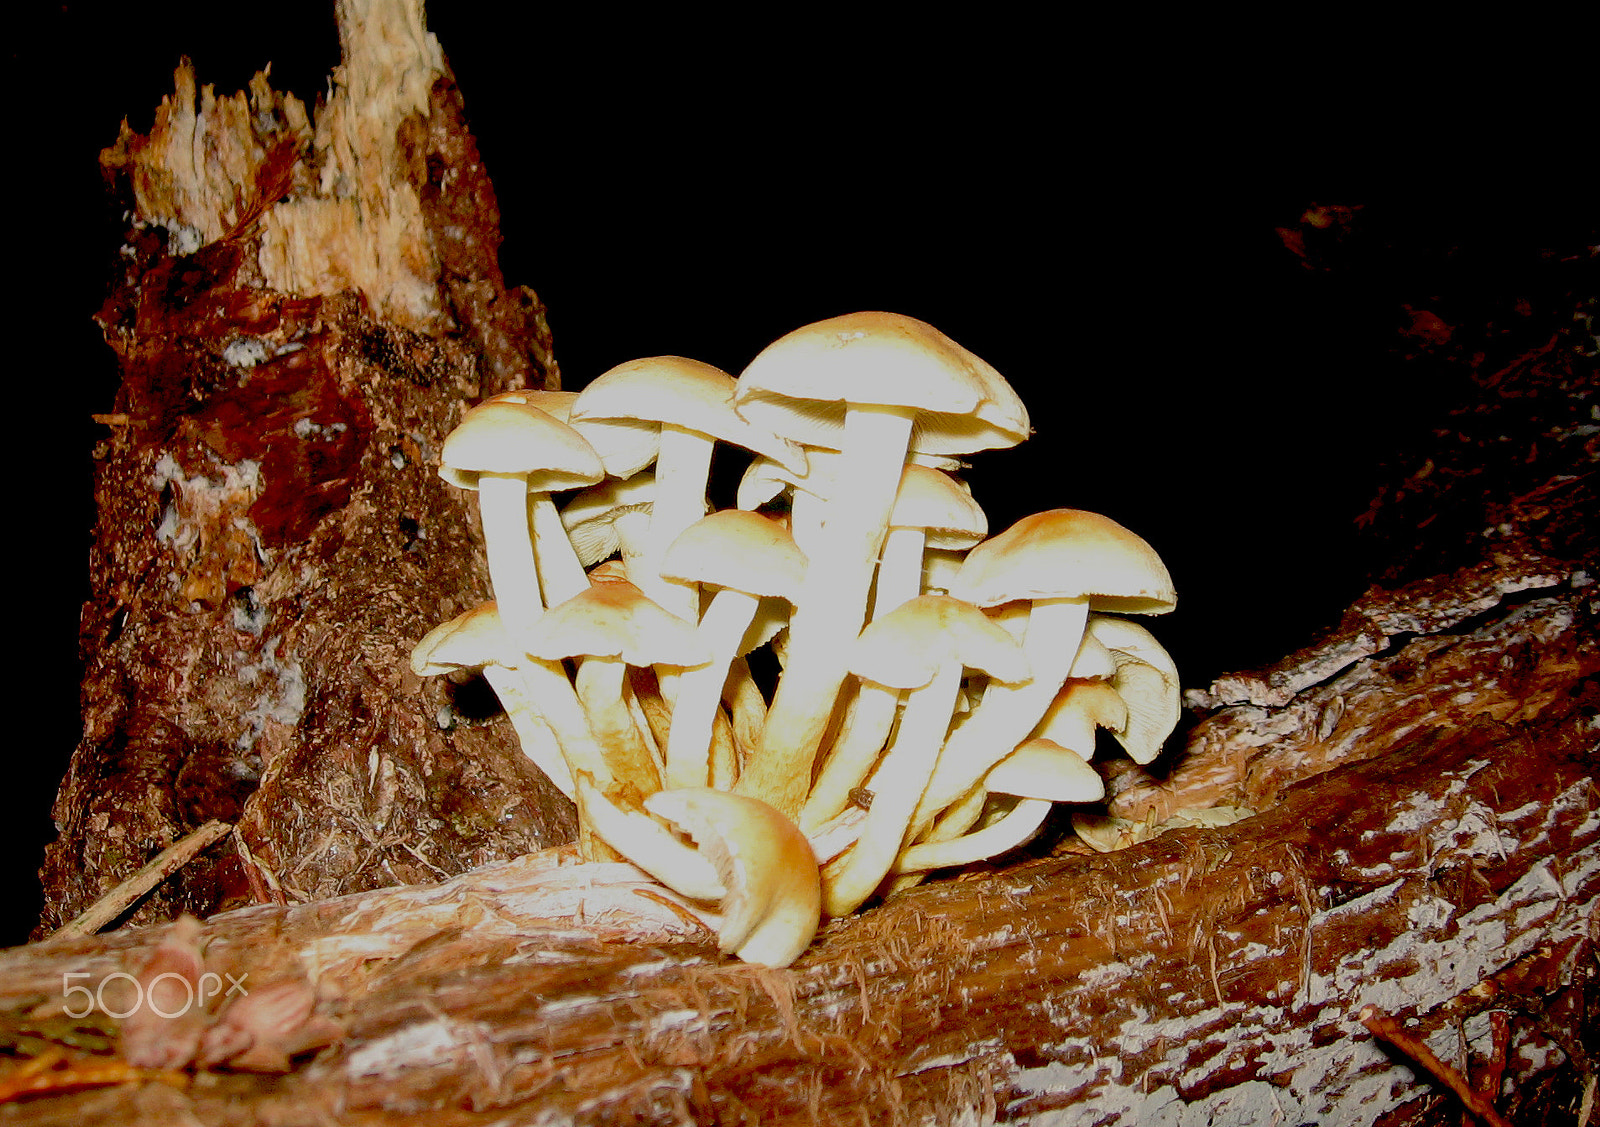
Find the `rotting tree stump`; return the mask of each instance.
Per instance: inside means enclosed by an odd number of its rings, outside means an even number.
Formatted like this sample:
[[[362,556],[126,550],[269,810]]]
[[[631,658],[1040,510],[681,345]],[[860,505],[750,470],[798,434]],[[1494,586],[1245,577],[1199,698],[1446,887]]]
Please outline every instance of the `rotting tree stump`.
[[[571,833],[561,804],[522,762],[505,726],[467,724],[468,703],[410,679],[392,639],[417,635],[485,590],[469,506],[433,478],[428,451],[467,400],[516,383],[554,381],[533,298],[507,291],[492,263],[497,218],[441,58],[425,83],[364,77],[348,37],[345,107],[378,90],[425,91],[401,113],[336,112],[316,123],[259,83],[256,106],[181,90],[152,136],[252,136],[226,178],[132,238],[126,278],[102,316],[126,376],[101,456],[95,598],[84,615],[86,735],[56,808],[64,832],[47,859],[47,932],[189,827],[222,815],[240,830],[145,901],[122,931],[41,942],[0,954],[0,1026],[13,1059],[0,1081],[18,1123],[393,1123],[1459,1123],[1459,1107],[1355,1021],[1365,1003],[1394,1012],[1443,1057],[1505,1067],[1499,1107],[1518,1122],[1570,1122],[1595,1074],[1600,830],[1594,398],[1594,353],[1565,291],[1546,296],[1551,337],[1497,367],[1461,360],[1460,399],[1372,509],[1376,586],[1315,646],[1195,693],[1184,748],[1156,772],[1121,768],[1111,809],[1140,819],[1222,801],[1259,812],[1228,827],[1173,830],[1116,853],[1058,852],[919,886],[828,928],[792,969],[767,971],[723,960],[698,918],[623,867],[576,868],[561,851],[529,852]],[[371,147],[381,192],[414,193],[433,254],[350,261],[311,285],[288,222],[349,223],[310,189],[338,122]],[[105,1017],[169,969],[220,987],[179,1021]],[[153,199],[177,198],[138,158],[152,144],[126,135],[110,159]],[[481,184],[450,222],[437,174]],[[68,987],[111,983],[96,1010]],[[435,50],[402,18],[419,59]],[[434,154],[385,166],[383,153]]]

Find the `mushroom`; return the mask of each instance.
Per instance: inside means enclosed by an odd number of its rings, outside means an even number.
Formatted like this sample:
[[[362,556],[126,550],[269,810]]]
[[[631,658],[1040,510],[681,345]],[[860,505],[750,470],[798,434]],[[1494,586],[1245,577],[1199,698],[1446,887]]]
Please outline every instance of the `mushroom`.
[[[604,771],[590,771],[604,790],[612,779],[632,784],[645,796],[660,787],[660,774],[624,696],[626,665],[696,666],[711,660],[710,651],[688,623],[666,611],[627,581],[595,584],[546,612],[523,640],[529,655],[551,661],[579,657],[575,689],[607,766]]]
[[[1135,623],[1111,616],[1092,615],[1088,627],[1089,636],[1109,648],[1116,665],[1109,683],[1125,701],[1128,716],[1122,725],[1111,725],[1113,733],[1135,763],[1148,764],[1158,756],[1164,742],[1174,729],[1181,714],[1180,685],[1176,667],[1168,653],[1147,630]]]
[[[773,520],[746,510],[730,509],[706,515],[679,535],[665,553],[660,570],[665,579],[718,588],[701,616],[698,631],[713,656],[710,662],[678,676],[672,726],[666,750],[665,786],[672,788],[707,785],[712,727],[732,660],[744,652],[743,643],[764,597],[792,600],[800,588],[807,562],[786,529]]]
[[[522,750],[570,800],[575,796],[571,773],[555,735],[526,692],[527,682],[517,673],[517,661],[501,623],[495,603],[490,600],[432,629],[413,649],[410,662],[412,671],[420,677],[460,670],[479,670],[500,700],[516,732]]]
[[[572,550],[564,534],[555,532],[559,544],[551,543],[548,523],[530,519],[530,506],[555,512],[547,493],[592,484],[605,475],[597,454],[577,432],[545,412],[525,402],[505,397],[488,400],[467,412],[442,445],[440,476],[453,485],[477,491],[491,581],[503,621],[514,636],[535,621],[541,608],[539,567],[535,561],[535,537],[540,538],[540,548],[547,557]]]
[[[907,846],[894,866],[896,872],[911,873],[966,864],[993,857],[1025,843],[1038,831],[1053,804],[1060,802],[1081,803],[1095,802],[1104,796],[1104,781],[1077,753],[1042,736],[1025,742],[998,763],[985,776],[982,789],[990,794],[1017,798],[1008,811],[978,831]]]
[[[785,437],[841,452],[834,479],[849,484],[832,499],[814,552],[808,540],[800,541],[810,560],[805,588],[790,625],[787,665],[771,705],[762,745],[740,778],[739,791],[768,801],[787,812],[798,812],[804,800],[815,760],[846,674],[842,658],[865,620],[868,592],[908,450],[953,454],[1016,444],[1028,434],[1027,414],[1017,396],[992,367],[925,322],[892,313],[863,312],[830,319],[797,329],[764,349],[741,374],[734,403],[740,414]]]
[[[776,968],[789,966],[808,946],[820,922],[820,877],[811,843],[784,815],[760,801],[709,788],[690,787],[659,791],[645,799],[644,808],[688,835],[695,845],[691,848],[645,815],[622,810],[580,778],[580,797],[594,808],[596,826],[612,848],[680,894],[700,900],[720,900],[721,917],[717,929],[720,949],[750,963]]]
[[[1025,598],[1032,603],[1023,645],[1034,673],[1033,680],[1023,685],[989,684],[981,703],[951,735],[917,813],[915,827],[919,834],[943,808],[968,790],[998,759],[1022,742],[1040,719],[1070,672],[1079,650],[1091,605],[1103,610],[1152,614],[1170,612],[1177,601],[1165,566],[1146,541],[1106,516],[1075,509],[1056,509],[1027,516],[970,551],[951,587],[951,594],[985,608]]]
[[[963,668],[977,668],[1004,682],[1017,683],[1028,680],[1028,664],[1018,643],[971,605],[947,596],[917,596],[866,627],[852,648],[848,666],[862,679],[908,691],[898,728],[866,787],[874,794],[855,844],[824,880],[824,905],[829,915],[840,916],[856,909],[883,881],[905,841],[911,816],[930,777],[950,723]]]
[[[741,418],[730,405],[736,383],[730,375],[708,364],[673,355],[631,360],[600,375],[580,393],[570,416],[576,425],[659,432],[659,450],[655,460],[657,488],[648,536],[634,581],[663,607],[688,620],[698,616],[693,588],[667,582],[659,575],[659,561],[674,537],[704,514],[706,488],[714,443],[719,440],[750,448],[802,473],[805,457],[797,446]],[[620,477],[628,467],[607,464],[608,471]]]
[[[654,474],[641,472],[625,479],[609,478],[576,494],[561,510],[561,519],[580,563],[588,567],[614,554],[621,554],[624,567],[638,568],[634,563],[643,552],[656,490]]]

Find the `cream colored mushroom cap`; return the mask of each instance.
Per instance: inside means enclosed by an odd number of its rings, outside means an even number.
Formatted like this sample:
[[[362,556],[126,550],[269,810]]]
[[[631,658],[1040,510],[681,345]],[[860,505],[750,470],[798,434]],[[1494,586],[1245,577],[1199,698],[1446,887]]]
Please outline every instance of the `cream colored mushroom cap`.
[[[799,474],[805,473],[805,454],[792,442],[750,422],[733,410],[732,400],[736,385],[734,377],[710,364],[679,356],[657,356],[628,361],[596,377],[579,395],[571,410],[571,421],[587,433],[608,428],[650,431],[668,423],[755,451]],[[643,466],[615,462],[602,451],[609,473],[627,477]]]
[[[848,668],[859,677],[894,688],[913,689],[928,685],[942,667],[955,659],[964,667],[978,669],[1005,683],[1022,683],[1032,676],[1020,644],[972,604],[944,595],[918,595],[869,624],[857,638],[848,661]]]
[[[1025,742],[988,771],[983,786],[993,793],[1068,803],[1095,802],[1104,797],[1104,782],[1100,775],[1079,755],[1047,738],[1034,738]]]
[[[912,528],[924,530],[927,546],[944,549],[969,547],[980,541],[988,531],[987,517],[964,482],[937,469],[908,462],[903,470],[889,522],[889,528]]]
[[[499,617],[496,603],[489,600],[433,628],[414,646],[410,660],[411,670],[419,676],[437,675],[459,669],[469,669],[492,663],[502,663],[509,654],[509,641]]]
[[[592,447],[576,431],[536,406],[502,398],[487,400],[467,412],[442,445],[440,477],[461,488],[476,489],[479,473],[529,474],[531,491],[555,491],[582,487],[600,480],[606,472]]]
[[[731,589],[752,595],[784,598],[793,601],[800,589],[808,562],[786,527],[753,511],[729,509],[710,513],[678,535],[663,556],[660,572],[665,579]]]
[[[840,449],[846,403],[896,405],[918,409],[910,449],[940,454],[954,454],[1015,445],[1030,433],[1027,410],[1008,383],[992,366],[929,324],[903,314],[869,311],[835,317],[796,329],[765,348],[740,375],[734,405],[742,416],[807,445]]]
[[[665,665],[692,667],[712,661],[712,655],[692,625],[670,613],[627,582],[606,582],[593,585],[547,611],[528,630],[523,640],[528,654],[548,661],[578,656],[618,657],[632,666]]]
[[[1110,518],[1090,511],[1063,508],[1027,515],[1002,532],[970,549],[949,593],[983,607],[1021,599],[1035,600],[1090,597],[1093,609],[1126,613],[1160,614],[1173,610],[1177,599],[1166,567],[1147,542]]]

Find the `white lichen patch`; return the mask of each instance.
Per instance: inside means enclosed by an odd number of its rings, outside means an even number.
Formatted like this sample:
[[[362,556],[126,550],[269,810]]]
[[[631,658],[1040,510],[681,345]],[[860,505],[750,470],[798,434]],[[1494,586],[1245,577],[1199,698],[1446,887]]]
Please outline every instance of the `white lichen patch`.
[[[259,660],[240,665],[236,675],[240,683],[260,689],[251,707],[240,717],[246,727],[236,738],[236,746],[243,750],[252,749],[270,721],[293,729],[298,722],[306,704],[306,683],[298,661],[278,657],[279,641],[274,636],[263,643]]]

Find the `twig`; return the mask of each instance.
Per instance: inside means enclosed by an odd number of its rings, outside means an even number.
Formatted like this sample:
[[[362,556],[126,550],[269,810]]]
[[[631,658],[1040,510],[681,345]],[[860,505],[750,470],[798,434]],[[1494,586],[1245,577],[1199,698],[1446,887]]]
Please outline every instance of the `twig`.
[[[233,828],[230,824],[214,820],[208,822],[164,850],[129,878],[111,890],[78,916],[54,932],[52,937],[89,935],[97,932],[117,918],[130,906],[203,850],[230,832]]]
[[[1374,1035],[1388,1042],[1420,1064],[1455,1093],[1467,1109],[1491,1127],[1512,1127],[1509,1121],[1502,1117],[1485,1098],[1472,1088],[1457,1070],[1444,1062],[1418,1038],[1406,1033],[1392,1017],[1376,1006],[1370,1004],[1363,1007],[1357,1018]]]

